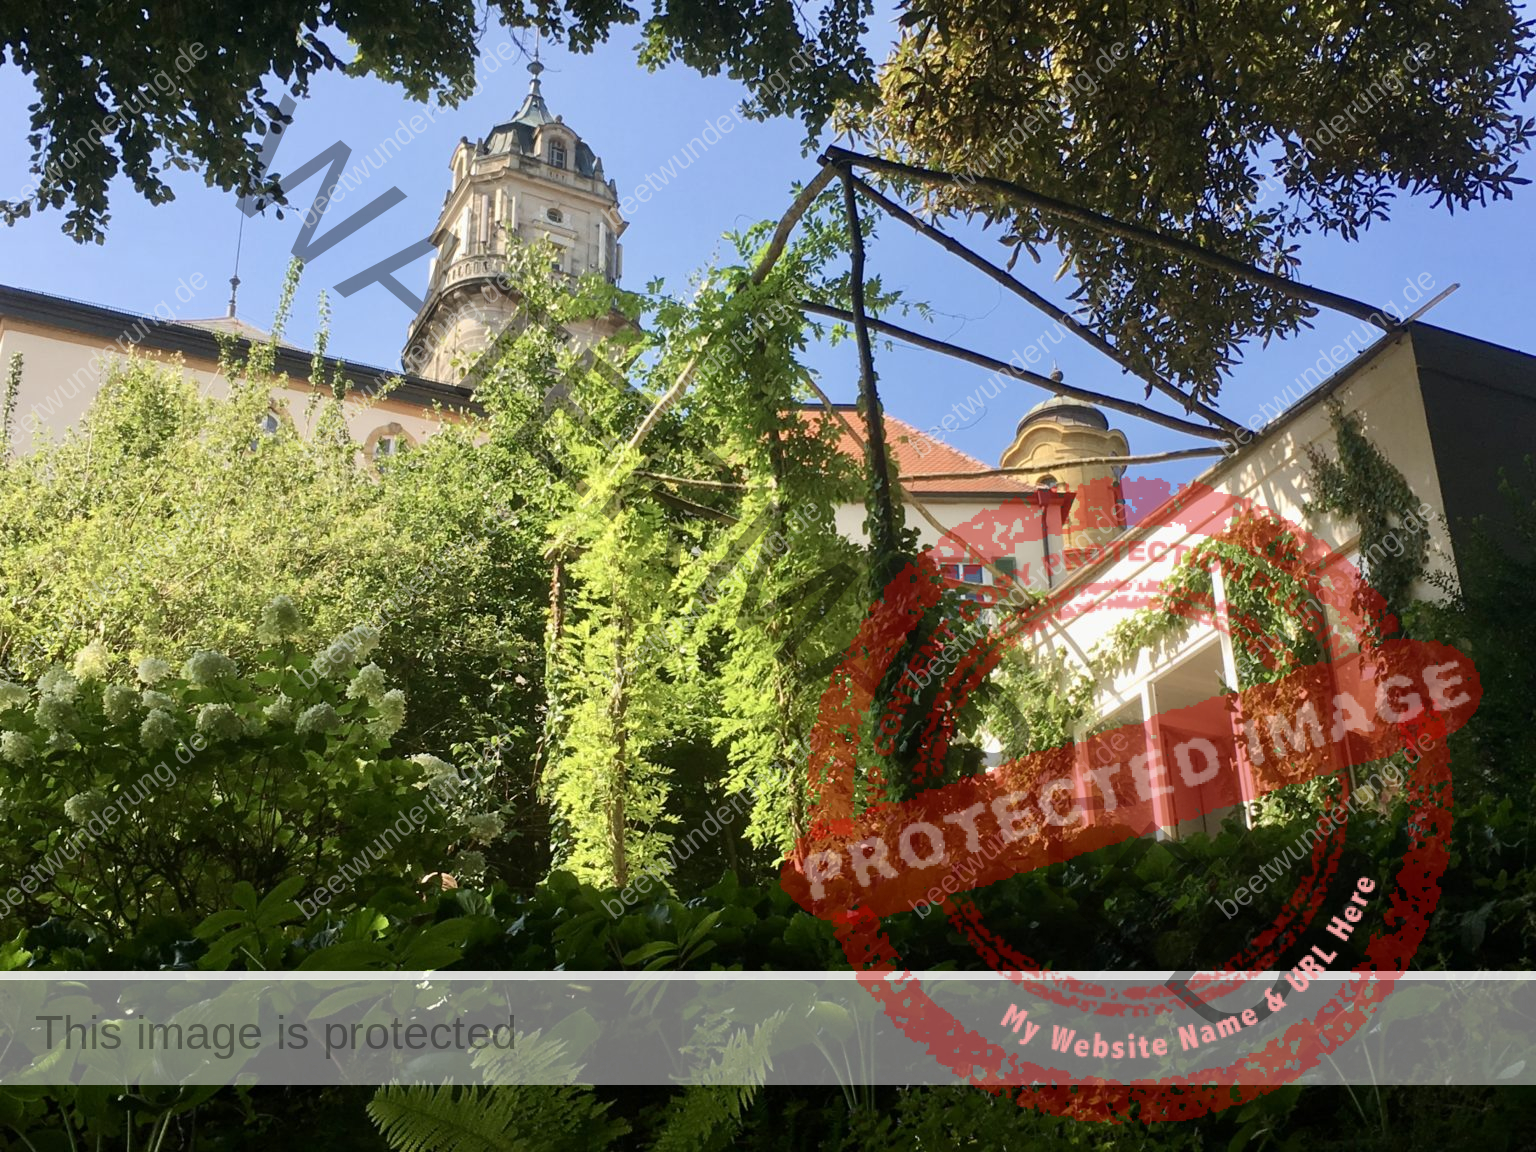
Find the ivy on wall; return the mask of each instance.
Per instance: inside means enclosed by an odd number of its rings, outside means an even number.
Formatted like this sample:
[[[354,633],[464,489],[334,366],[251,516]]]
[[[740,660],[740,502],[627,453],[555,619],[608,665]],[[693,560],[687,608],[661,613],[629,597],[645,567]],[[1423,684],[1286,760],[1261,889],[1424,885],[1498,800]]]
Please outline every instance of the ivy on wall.
[[[1306,505],[1308,514],[1333,513],[1353,521],[1359,528],[1360,573],[1394,611],[1405,607],[1411,587],[1425,572],[1428,544],[1426,510],[1403,475],[1365,434],[1361,413],[1346,411],[1335,398],[1327,402],[1328,417],[1336,437],[1338,460],[1329,460],[1316,446],[1308,446],[1309,468],[1307,478],[1313,495]]]
[[[1091,714],[1094,684],[1089,677],[1072,671],[1059,659],[1044,661],[1014,646],[1004,650],[982,703],[983,730],[999,742],[1004,760],[1071,743]]]

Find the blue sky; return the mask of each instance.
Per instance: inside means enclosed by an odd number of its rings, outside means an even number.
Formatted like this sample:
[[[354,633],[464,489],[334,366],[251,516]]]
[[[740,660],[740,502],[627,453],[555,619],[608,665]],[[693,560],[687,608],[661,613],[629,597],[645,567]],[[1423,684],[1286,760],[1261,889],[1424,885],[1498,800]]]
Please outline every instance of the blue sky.
[[[1393,218],[1353,244],[1321,237],[1303,244],[1303,279],[1378,304],[1401,301],[1411,280],[1461,287],[1426,318],[1440,325],[1536,353],[1530,320],[1536,275],[1536,188],[1526,188],[1510,201],[1455,216],[1422,203],[1399,202]],[[223,315],[241,218],[233,196],[204,187],[197,176],[173,173],[174,202],[152,208],[119,181],[105,245],[78,245],[60,232],[62,213],[45,213],[0,231],[0,282],[147,313],[163,300],[174,305],[178,286],[199,274],[206,284],[181,317]],[[529,84],[523,61],[505,29],[485,33],[481,87],[457,109],[447,110],[326,217],[322,232],[394,185],[407,199],[311,262],[288,338],[307,346],[316,327],[316,295],[330,289],[332,353],[397,368],[410,311],[378,285],[342,299],[332,286],[428,234],[448,187],[448,160],[460,136],[477,139],[518,107]],[[691,270],[727,252],[721,234],[782,213],[792,185],[815,173],[797,122],[741,123],[634,212],[625,238],[625,285],[637,288],[658,275],[682,293]],[[707,121],[729,114],[745,95],[740,85],[677,67],[651,74],[635,63],[632,33],[623,30],[590,57],[545,51],[547,102],[598,152],[623,197],[672,159]],[[1037,339],[1050,326],[1026,305],[895,222],[887,222],[870,252],[871,271],[937,311],[932,334],[1004,357]],[[296,112],[275,166],[283,172],[342,139],[358,161],[423,109],[382,82],[326,76]],[[921,427],[935,425],[980,384],[986,373],[928,353],[898,347],[876,351],[887,410]],[[1316,329],[1268,350],[1253,346],[1220,400],[1223,411],[1244,423],[1357,323],[1325,315]],[[246,220],[240,265],[242,318],[266,326],[300,225],[301,210]],[[992,464],[1010,441],[1017,417],[1045,394],[1016,381],[949,439],[956,446]],[[25,77],[8,65],[0,70],[0,166],[12,197],[28,182],[25,107],[34,99]],[[1072,383],[1138,398],[1142,387],[1088,348],[1067,340],[1051,352]],[[824,386],[836,400],[855,397],[854,349],[847,344],[814,354]],[[1188,446],[1188,438],[1116,414],[1136,453]],[[1061,299],[1050,264],[1028,267],[1016,270],[1033,285]],[[1003,253],[979,228],[952,227],[986,254]],[[400,275],[419,294],[426,283],[426,258]],[[1196,463],[1147,469],[1179,481],[1202,469]],[[321,181],[311,178],[294,197],[305,208]]]

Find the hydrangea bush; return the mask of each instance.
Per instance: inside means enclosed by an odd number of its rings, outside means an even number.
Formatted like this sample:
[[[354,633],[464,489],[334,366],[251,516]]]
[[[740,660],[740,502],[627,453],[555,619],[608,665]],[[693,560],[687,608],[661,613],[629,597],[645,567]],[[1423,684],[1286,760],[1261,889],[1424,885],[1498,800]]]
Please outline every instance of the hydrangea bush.
[[[384,887],[417,884],[440,873],[483,880],[486,866],[481,848],[502,836],[503,816],[488,808],[480,778],[430,754],[397,755],[389,745],[406,720],[406,696],[370,658],[378,631],[356,626],[310,657],[288,639],[300,630],[299,612],[281,596],[263,611],[262,631],[273,643],[245,667],[218,650],[197,650],[177,668],[153,655],[131,660],[97,640],[83,647],[69,668],[52,666],[32,684],[0,681],[0,814],[10,831],[0,848],[0,914],[35,924],[54,915],[99,926],[138,927],[161,916],[192,923],[227,904],[235,882],[246,881],[262,892],[297,876],[307,888],[324,886],[350,864],[346,882],[359,900]]]

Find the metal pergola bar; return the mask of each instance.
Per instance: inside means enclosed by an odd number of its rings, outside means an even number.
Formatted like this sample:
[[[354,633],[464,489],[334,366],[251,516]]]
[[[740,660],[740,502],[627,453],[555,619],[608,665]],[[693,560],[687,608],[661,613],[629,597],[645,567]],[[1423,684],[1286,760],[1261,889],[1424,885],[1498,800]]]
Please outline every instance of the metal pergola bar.
[[[1006,288],[1116,362],[1124,370],[1147,383],[1147,395],[1154,389],[1177,401],[1189,412],[1196,413],[1224,431],[1235,434],[1241,430],[1240,425],[1183,391],[1151,369],[1139,367],[1117,347],[1073,315],[943,231],[918,217],[905,207],[856,176],[851,179],[861,193],[887,213],[938,244]]]
[[[996,358],[874,318],[865,317],[863,321],[869,329],[895,338],[1034,385],[1060,395],[1120,411],[1183,433],[1208,439],[1229,440],[1229,434],[1213,427],[1161,412],[1136,402],[1076,387],[1027,369],[1021,369]],[[843,322],[857,322],[856,312],[813,301],[801,301],[799,306],[803,311]]]
[[[1209,446],[1138,455],[1109,455],[1071,458],[1070,464],[1075,465],[1139,465],[1227,454],[1223,447]],[[904,478],[908,480],[957,480],[1034,475],[1043,471],[1041,466],[1031,468],[1009,467],[965,471],[912,473]]]
[[[1051,197],[1011,182],[983,176],[960,177],[950,173],[863,154],[832,145],[819,157],[822,163],[846,172],[857,168],[870,169],[932,185],[952,186],[963,183],[968,189],[985,189],[1041,212],[1101,232],[1186,257],[1301,300],[1368,321],[1389,332],[1399,327],[1386,311],[1361,301],[1270,273],[1187,240],[1146,227],[1120,221],[1077,204]]]

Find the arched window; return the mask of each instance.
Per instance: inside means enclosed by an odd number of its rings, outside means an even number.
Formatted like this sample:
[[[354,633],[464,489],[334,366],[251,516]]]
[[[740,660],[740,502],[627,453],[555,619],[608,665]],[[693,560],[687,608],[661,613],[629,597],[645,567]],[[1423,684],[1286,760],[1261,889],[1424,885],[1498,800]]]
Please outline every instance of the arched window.
[[[402,425],[392,422],[374,429],[364,442],[363,451],[366,458],[371,464],[377,464],[396,456],[414,446],[415,441]]]
[[[257,421],[257,437],[251,441],[249,447],[251,451],[257,451],[263,438],[276,435],[284,421],[284,414],[270,407]]]

